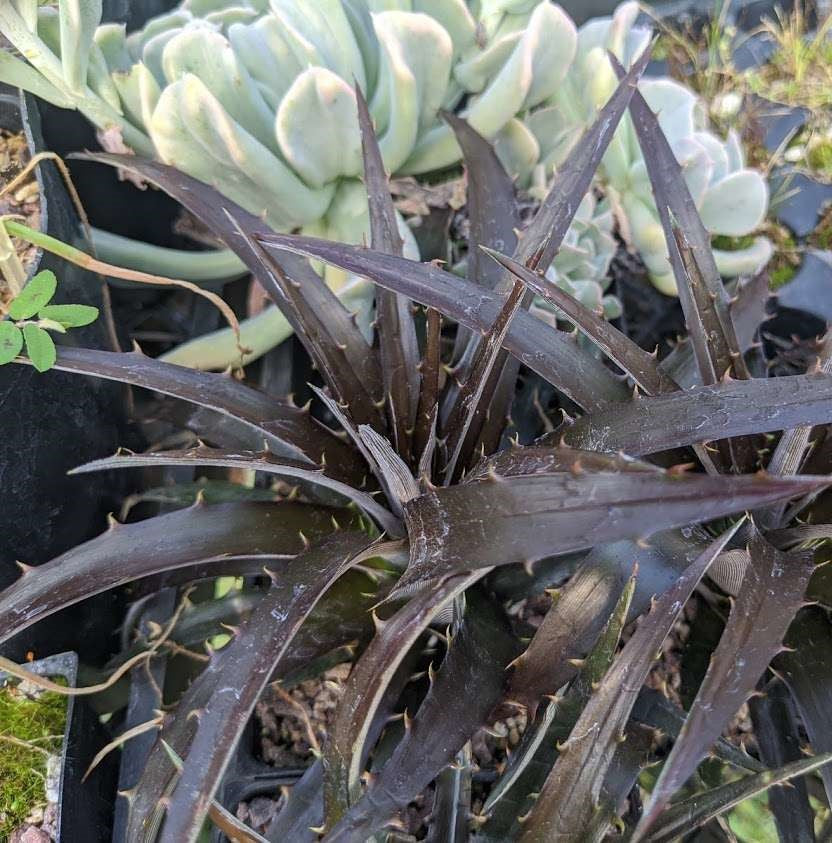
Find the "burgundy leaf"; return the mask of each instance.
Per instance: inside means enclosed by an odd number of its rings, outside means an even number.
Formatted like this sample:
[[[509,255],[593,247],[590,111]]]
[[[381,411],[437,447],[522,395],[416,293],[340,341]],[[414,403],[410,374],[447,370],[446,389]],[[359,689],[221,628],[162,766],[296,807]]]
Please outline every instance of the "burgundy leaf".
[[[832,752],[792,762],[777,769],[742,778],[675,804],[659,819],[649,839],[653,843],[670,843],[694,831],[709,820],[730,810],[745,799],[764,793],[770,788],[819,769],[822,775],[832,759]],[[794,833],[790,828],[790,835]],[[796,839],[789,836],[789,840]]]
[[[675,622],[682,608],[714,559],[724,547],[737,529],[737,524],[712,543],[684,572],[676,583],[657,600],[624,647],[584,708],[543,787],[519,838],[524,843],[555,839],[580,841],[599,803],[604,778],[610,766],[639,691],[662,643]]]
[[[656,358],[643,350],[601,316],[591,311],[575,298],[539,273],[531,271],[516,261],[487,248],[486,253],[520,280],[534,293],[562,310],[566,316],[649,395],[655,395],[678,390],[678,385],[659,368]]]
[[[155,466],[214,466],[259,471],[269,474],[297,479],[332,491],[354,503],[375,521],[384,530],[397,537],[402,534],[402,526],[392,513],[368,494],[357,490],[349,484],[330,478],[321,470],[310,468],[307,464],[276,457],[267,452],[232,451],[201,446],[194,449],[179,451],[156,451],[140,454],[120,453],[108,458],[99,459],[73,469],[69,474],[76,474],[115,469]]]
[[[179,716],[196,720],[193,737],[186,752],[180,752],[184,765],[171,793],[159,839],[160,843],[194,843],[198,838],[214,795],[257,700],[304,621],[325,592],[349,567],[357,562],[368,541],[366,535],[341,533],[326,538],[288,563],[274,579],[271,587],[248,621],[213,659],[187,691],[178,706]],[[208,685],[213,691],[206,705],[195,708],[191,700],[201,698],[201,685]]]
[[[810,374],[760,380],[736,381],[692,388],[683,392],[653,397],[638,397],[627,404],[595,412],[581,418],[563,433],[563,440],[573,447],[613,452],[621,450],[635,457],[680,447],[737,436],[783,430],[800,426],[832,422],[832,375]],[[543,441],[560,441],[560,436],[551,433]]]
[[[757,745],[761,757],[767,767],[774,769],[803,758],[802,747],[796,713],[788,691],[782,681],[775,678],[763,687],[762,692],[748,700]],[[773,788],[769,794],[769,806],[774,816],[780,838],[798,843],[815,843],[814,818],[805,782],[800,780],[792,782],[792,787],[782,788]]]
[[[396,446],[400,454],[407,460],[410,450],[410,439],[416,415],[420,386],[418,343],[412,313],[412,305],[409,300],[385,289],[378,289],[376,295],[376,327],[379,337],[380,358],[385,400],[387,404],[390,424]],[[355,89],[358,106],[358,116],[362,139],[365,184],[368,196],[371,234],[371,247],[377,251],[402,256],[403,243],[399,233],[395,210],[389,189],[387,176],[366,100],[357,84]]]
[[[259,558],[259,569],[286,561],[303,550],[303,536],[310,540],[332,532],[332,516],[344,511],[304,504],[255,502],[251,503],[208,505],[202,504],[132,524],[113,524],[109,531],[35,568],[27,568],[22,577],[0,594],[0,642],[59,610],[107,590],[150,575],[182,568],[195,570],[211,561],[231,562],[235,558]]]
[[[786,645],[791,649],[781,653],[775,658],[772,667],[785,683],[794,701],[814,752],[819,753],[832,752],[832,673],[829,668],[829,654],[832,650],[832,629],[826,611],[816,607],[810,607],[802,610],[791,625],[786,637]],[[821,773],[827,797],[832,799],[832,768],[824,768]]]
[[[466,609],[463,621],[453,638],[447,655],[431,683],[431,688],[394,752],[367,791],[324,838],[327,843],[339,843],[366,838],[381,827],[424,789],[456,755],[473,733],[484,724],[493,707],[498,703],[504,689],[506,668],[520,647],[503,614],[489,598],[472,588],[466,593]]]
[[[812,556],[805,554],[788,556],[780,552],[754,530],[749,547],[750,560],[727,624],[684,725],[662,769],[642,818],[634,833],[633,841],[643,839],[671,798],[690,777],[731,718],[754,690],[761,676],[782,647],[783,638],[793,618],[804,602],[805,593],[813,568]]]
[[[327,828],[332,829],[360,796],[360,778],[363,771],[366,744],[374,717],[387,687],[406,654],[445,604],[473,584],[484,574],[484,570],[475,573],[446,578],[443,582],[434,584],[416,595],[383,624],[354,667],[345,685],[343,696],[330,729],[324,752],[325,786],[325,819]]]
[[[411,560],[394,593],[398,594],[411,585],[477,568],[517,563],[531,564],[542,558],[624,538],[645,538],[656,532],[741,511],[825,486],[831,481],[822,477],[775,478],[756,475],[724,477],[629,472],[570,475],[563,474],[502,477],[492,474],[488,480],[433,490],[405,504],[405,515],[411,539]]]
[[[307,262],[284,254],[278,260],[261,249],[256,238],[274,233],[262,220],[246,211],[211,187],[170,166],[136,156],[86,152],[72,157],[107,164],[135,174],[159,187],[182,204],[238,255],[283,313],[326,379],[330,387],[350,409],[358,422],[377,421],[379,417],[375,401],[381,393],[381,379],[377,356],[371,353],[367,343],[347,310]]]
[[[94,376],[142,387],[189,402],[219,414],[244,428],[261,442],[265,441],[275,454],[305,461],[312,467],[318,465],[322,457],[329,460],[340,477],[350,477],[357,460],[350,449],[327,429],[314,420],[303,410],[275,400],[224,375],[202,372],[156,360],[137,352],[119,353],[80,348],[60,347],[55,369]]]

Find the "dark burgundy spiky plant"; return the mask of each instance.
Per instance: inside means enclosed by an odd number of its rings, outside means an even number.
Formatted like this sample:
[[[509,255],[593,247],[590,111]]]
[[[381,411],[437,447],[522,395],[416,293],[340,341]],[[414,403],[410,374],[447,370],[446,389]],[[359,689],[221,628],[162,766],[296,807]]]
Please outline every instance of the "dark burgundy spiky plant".
[[[828,481],[829,447],[818,447],[801,474],[814,427],[832,423],[832,385],[825,346],[813,372],[775,379],[751,379],[743,358],[762,320],[767,281],[757,278],[728,298],[678,165],[636,85],[648,57],[630,71],[560,172],[532,222],[521,232],[512,185],[489,145],[458,118],[448,117],[466,157],[470,227],[467,279],[402,258],[392,203],[366,108],[359,97],[372,228],[371,249],[276,233],[210,188],[162,164],[101,153],[84,157],[124,168],[176,198],[238,253],[289,320],[327,386],[317,395],[342,429],[338,435],[305,412],[223,376],[194,372],[133,354],[62,348],[57,368],[141,386],[197,406],[188,423],[207,444],[189,451],[115,455],[79,470],[156,465],[241,467],[298,481],[304,500],[205,505],[111,528],[109,532],[24,575],[0,597],[0,642],[50,614],[99,592],[164,572],[167,587],[219,575],[268,573],[273,585],[248,605],[230,643],[215,654],[164,720],[140,779],[129,793],[129,843],[196,841],[208,815],[217,817],[214,795],[259,697],[268,684],[333,651],[355,659],[321,757],[308,769],[265,834],[269,841],[362,841],[393,823],[407,804],[433,784],[430,840],[600,840],[617,827],[636,840],[670,840],[723,813],[740,800],[830,761],[832,672],[822,666],[832,634],[824,607],[832,602],[827,576],[800,547],[831,535],[828,524],[799,525],[823,512],[816,500]],[[680,291],[690,338],[662,363],[544,278],[621,117],[629,106],[644,150]],[[706,574],[735,599],[724,630],[687,712],[644,685],[649,669],[684,605]],[[548,381],[578,413],[535,444],[501,449],[521,363]],[[530,720],[522,741],[490,789],[481,814],[472,818],[469,740],[508,705],[526,707]],[[307,261],[311,257],[366,277],[377,283],[377,344],[371,347]],[[452,623],[441,663],[429,666],[430,687],[408,712],[398,744],[379,740],[401,699],[425,630],[448,616]],[[523,641],[503,610],[511,596],[536,594],[556,580],[566,580],[532,639]],[[758,757],[751,757],[720,737],[730,719],[759,686],[770,692],[752,705]],[[604,360],[527,312],[532,294],[546,297],[603,352]],[[812,829],[806,788],[795,787],[770,800],[780,829]],[[661,747],[658,731],[675,741],[642,811],[636,781]],[[720,786],[684,785],[710,751],[730,774]],[[442,361],[440,314],[457,326],[453,360]],[[782,431],[766,472],[759,472],[764,435]],[[816,755],[805,759],[792,700]],[[509,565],[520,571],[520,585],[499,585]],[[621,629],[641,614],[641,622],[620,648]],[[427,308],[417,332],[412,301]],[[454,364],[441,390],[443,362]]]

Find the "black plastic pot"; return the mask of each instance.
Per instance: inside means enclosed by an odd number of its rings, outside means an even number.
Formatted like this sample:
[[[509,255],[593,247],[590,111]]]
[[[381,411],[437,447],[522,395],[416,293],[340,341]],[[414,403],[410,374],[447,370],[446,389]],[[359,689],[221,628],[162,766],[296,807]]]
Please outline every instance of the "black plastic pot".
[[[110,755],[102,761],[86,780],[82,781],[84,774],[98,751],[108,740],[96,717],[80,698],[67,697],[66,720],[62,750],[57,826],[57,843],[103,843],[108,840],[112,813],[112,789],[114,756]],[[75,685],[79,658],[72,652],[65,652],[28,664],[26,669],[38,675],[54,679],[62,676],[71,687]],[[0,684],[8,675],[0,672]]]
[[[10,364],[0,368],[0,402],[4,410],[3,438],[0,447],[0,480],[3,490],[3,505],[0,511],[0,587],[5,587],[19,576],[16,559],[36,566],[100,532],[123,487],[124,479],[109,475],[68,477],[67,471],[78,464],[113,452],[117,445],[136,441],[126,426],[124,390],[115,384],[53,371],[41,375],[28,366]],[[104,655],[111,645],[107,633],[117,622],[116,596],[110,594],[38,625],[4,646],[3,651],[18,660],[28,649],[40,656],[82,647],[87,659]],[[36,170],[40,189],[42,230],[59,239],[71,241],[79,221],[53,162],[42,162]],[[42,252],[29,273],[50,268],[60,280],[56,300],[102,306],[101,281],[97,277]],[[0,126],[11,131],[25,130],[31,154],[43,149],[38,110],[31,98],[0,88]],[[61,337],[61,342],[100,348],[110,347],[102,318],[95,323]]]
[[[295,784],[305,772],[304,767],[278,768],[270,766],[257,757],[255,749],[256,737],[253,717],[242,737],[216,794],[216,799],[234,815],[239,803],[261,795],[276,798],[282,786]],[[143,667],[131,671],[130,695],[123,728],[127,729],[151,719],[159,705],[157,689],[165,686],[167,661],[159,659],[152,662],[152,683]],[[118,776],[118,791],[128,790],[137,784],[157,735],[149,732],[129,742],[123,749]],[[176,607],[176,589],[165,589],[147,600],[137,623],[138,628],[146,630],[148,623],[164,623]],[[126,838],[127,805],[126,800],[119,800],[115,807],[112,843],[132,843]],[[217,830],[214,835],[214,843],[224,843],[226,837]]]

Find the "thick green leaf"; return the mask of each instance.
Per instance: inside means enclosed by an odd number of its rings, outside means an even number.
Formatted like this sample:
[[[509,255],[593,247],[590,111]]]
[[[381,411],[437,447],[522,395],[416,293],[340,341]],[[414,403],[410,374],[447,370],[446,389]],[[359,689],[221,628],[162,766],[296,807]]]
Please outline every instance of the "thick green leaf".
[[[344,511],[296,503],[246,503],[210,506],[202,505],[130,524],[114,524],[109,531],[36,568],[27,568],[22,577],[0,594],[0,643],[54,612],[109,589],[150,575],[178,569],[195,569],[209,561],[224,562],[233,570],[233,559],[258,558],[258,567],[277,565],[303,550],[303,536],[311,540],[332,531],[332,517]]]
[[[675,448],[737,436],[783,430],[806,425],[832,423],[832,376],[823,373],[793,376],[730,382],[692,388],[683,392],[651,397],[639,397],[626,404],[588,414],[563,431],[563,440],[573,447],[614,452],[621,450],[633,456],[641,456]],[[547,435],[543,441],[560,442],[560,433]]]
[[[223,648],[185,694],[178,707],[179,716],[198,715],[193,737],[183,757],[184,767],[172,790],[158,843],[196,843],[215,792],[259,696],[306,618],[326,591],[360,556],[368,541],[366,535],[341,533],[325,539],[291,561],[274,577],[272,586],[249,620],[236,634],[230,644]],[[213,692],[207,704],[196,711],[190,700],[200,697],[202,684],[210,686]]]
[[[41,319],[47,319],[57,322],[66,328],[81,327],[92,323],[98,318],[99,312],[98,308],[92,306],[76,304],[64,304],[62,305],[47,305],[40,310],[37,316]]]
[[[683,606],[713,561],[736,531],[738,524],[713,542],[685,571],[674,585],[659,598],[622,650],[584,708],[543,787],[519,839],[524,843],[533,843],[554,839],[584,843],[584,832],[599,804],[604,778],[610,766],[639,691],[662,643],[675,622]]]
[[[691,832],[709,820],[726,812],[747,798],[763,793],[773,786],[786,782],[795,777],[804,775],[817,769],[824,771],[832,760],[832,752],[789,763],[779,769],[758,773],[705,792],[673,805],[660,817],[649,838],[650,843],[670,843]]]
[[[268,246],[317,258],[362,276],[436,309],[474,331],[489,331],[497,320],[505,298],[439,270],[361,249],[290,235],[273,235],[262,240]],[[649,59],[648,49],[635,64],[579,143],[576,154],[559,173],[549,193],[519,244],[515,256],[518,260],[542,271],[548,267],[569,227],[577,206],[574,197],[582,197],[589,188],[593,175],[635,90],[635,86]],[[562,390],[580,405],[588,409],[608,401],[624,400],[623,385],[615,382],[608,371],[561,332],[543,325],[538,319],[522,311],[517,314],[505,339],[506,349]]]
[[[277,258],[260,248],[258,238],[276,236],[264,222],[240,207],[211,187],[169,166],[135,156],[114,155],[106,153],[86,153],[75,157],[100,162],[132,172],[158,186],[187,208],[232,249],[250,270],[285,316],[333,391],[349,408],[354,421],[379,424],[381,419],[376,402],[383,394],[378,356],[374,355],[349,312],[307,261],[282,252]]]
[[[506,677],[505,668],[518,653],[519,643],[512,633],[506,618],[490,599],[476,589],[467,591],[465,615],[440,668],[432,681],[429,692],[392,755],[365,793],[326,835],[326,843],[344,843],[369,837],[421,792],[457,754],[477,729],[483,725],[492,709],[501,699]]]
[[[46,330],[32,323],[23,325],[23,336],[25,341],[27,354],[32,364],[37,371],[42,373],[54,367],[57,358],[57,354],[54,342]]]
[[[306,463],[276,457],[267,452],[230,451],[202,446],[188,451],[162,451],[139,454],[120,454],[91,462],[73,469],[69,474],[76,474],[120,468],[130,468],[152,466],[214,466],[252,470],[304,481],[333,491],[354,503],[376,521],[381,528],[394,536],[402,535],[402,526],[393,514],[368,494],[360,491],[348,484],[331,478],[319,470],[311,469]]]
[[[102,0],[63,0],[58,5],[60,28],[60,47],[63,76],[67,85],[74,93],[83,95],[86,87],[89,59],[96,28],[101,23],[102,9]]]
[[[50,301],[56,292],[57,280],[52,270],[43,270],[31,278],[19,295],[14,299],[9,307],[8,313],[11,319],[20,320],[32,318]]]
[[[787,556],[773,547],[754,530],[749,547],[750,560],[727,624],[687,718],[655,785],[632,841],[644,839],[671,798],[691,776],[734,714],[746,701],[769,664],[781,649],[784,636],[792,620],[804,601],[805,592],[814,567],[810,554]]]
[[[499,477],[496,473],[482,481],[429,491],[404,505],[409,535],[421,537],[411,543],[411,561],[394,593],[401,593],[412,585],[474,568],[517,563],[531,564],[542,558],[624,538],[642,539],[662,530],[708,520],[825,487],[830,481],[823,477],[709,476],[629,472],[568,475],[563,474]]]
[[[29,63],[18,58],[8,49],[0,51],[0,80],[6,85],[25,90],[50,103],[60,108],[73,108],[74,104],[38,71],[33,68]]]
[[[23,347],[23,335],[20,329],[9,321],[2,321],[0,324],[0,365],[8,363],[15,359],[21,351]]]

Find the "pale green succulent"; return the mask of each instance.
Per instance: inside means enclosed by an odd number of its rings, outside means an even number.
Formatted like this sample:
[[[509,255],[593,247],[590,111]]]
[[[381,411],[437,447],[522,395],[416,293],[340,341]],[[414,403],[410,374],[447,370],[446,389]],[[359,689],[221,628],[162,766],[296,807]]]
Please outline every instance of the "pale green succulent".
[[[708,130],[705,110],[695,94],[672,79],[643,79],[639,89],[654,111],[684,171],[686,181],[709,233],[737,237],[754,233],[765,217],[769,199],[766,181],[759,172],[746,168],[739,138],[732,132],[724,142]],[[541,147],[540,167],[547,170],[557,165],[615,88],[618,80],[606,54],[609,49],[627,66],[647,47],[651,32],[635,25],[639,10],[638,4],[630,2],[622,4],[612,17],[592,20],[579,29],[577,56],[562,85],[546,104],[526,119]],[[614,208],[621,234],[642,256],[655,286],[669,295],[677,291],[668,260],[666,246],[645,165],[631,119],[623,120],[599,171],[600,186]],[[725,276],[734,276],[755,271],[769,260],[773,249],[767,238],[757,237],[751,246],[735,251],[715,251],[718,267]]]
[[[58,8],[38,8],[37,0],[0,1],[0,29],[30,64],[6,54],[0,59],[0,77],[64,107],[77,107],[99,128],[103,144],[126,145],[209,183],[278,230],[297,230],[355,243],[368,237],[366,198],[359,181],[362,165],[354,83],[366,93],[385,165],[392,174],[419,174],[456,165],[461,159],[460,147],[439,114],[442,108],[460,111],[474,128],[494,142],[511,172],[525,180],[538,159],[538,143],[517,117],[551,97],[573,61],[577,31],[566,13],[546,0],[356,0],[188,0],[128,36],[122,25],[100,24],[101,0],[60,0]],[[205,340],[173,353],[177,361],[207,366],[202,351],[216,363],[221,347],[234,354],[234,345]],[[265,350],[262,324],[273,330],[276,314],[245,326],[250,347]],[[326,281],[338,292],[364,284],[327,268]]]
[[[361,149],[353,84],[360,86],[369,102],[386,168],[393,173],[419,174],[456,164],[462,155],[452,133],[439,117],[440,108],[456,108],[465,97],[463,113],[476,130],[499,141],[507,156],[521,159],[532,138],[512,121],[553,94],[574,58],[576,31],[562,9],[543,0],[465,2],[458,0],[241,0],[232,6],[225,0],[186,0],[173,11],[151,20],[142,30],[127,36],[122,25],[100,25],[101,3],[94,0],[60,0],[59,8],[38,8],[37,0],[14,0],[0,8],[0,28],[32,67],[7,55],[0,76],[64,105],[75,104],[102,130],[119,129],[127,146],[155,157],[209,183],[280,230],[325,224],[343,229],[334,209],[350,201],[338,195],[361,176]],[[33,84],[32,68],[40,72],[39,84]]]
[[[614,233],[614,219],[610,203],[605,199],[599,202],[591,191],[584,197],[561,247],[546,275],[548,279],[577,299],[587,307],[609,319],[621,316],[621,304],[615,296],[605,294],[611,282],[608,270],[617,249],[617,243]],[[534,302],[534,310],[540,316],[550,321],[552,316],[564,318],[560,311],[539,298]]]

